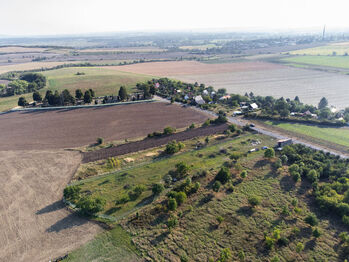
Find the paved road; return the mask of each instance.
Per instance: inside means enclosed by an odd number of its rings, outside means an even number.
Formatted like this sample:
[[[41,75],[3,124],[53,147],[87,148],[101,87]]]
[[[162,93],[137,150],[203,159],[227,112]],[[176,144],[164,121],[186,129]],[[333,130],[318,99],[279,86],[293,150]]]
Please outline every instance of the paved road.
[[[292,138],[293,142],[298,144],[302,144],[313,149],[331,153],[331,154],[340,156],[342,158],[349,158],[349,154],[344,154],[322,146],[314,144],[304,140],[294,137],[292,137],[286,136],[277,132],[269,130],[267,128],[256,125],[254,126],[256,127],[251,127],[251,129],[259,133],[278,139],[285,139]],[[229,122],[238,126],[244,126],[249,123],[249,121],[241,118],[239,117],[227,117],[227,118]],[[192,107],[193,109],[204,113],[210,116],[217,117],[217,114],[211,111],[206,110],[196,107]],[[156,97],[155,99],[159,101],[168,102],[170,101],[160,97]],[[179,105],[180,103],[175,102]]]

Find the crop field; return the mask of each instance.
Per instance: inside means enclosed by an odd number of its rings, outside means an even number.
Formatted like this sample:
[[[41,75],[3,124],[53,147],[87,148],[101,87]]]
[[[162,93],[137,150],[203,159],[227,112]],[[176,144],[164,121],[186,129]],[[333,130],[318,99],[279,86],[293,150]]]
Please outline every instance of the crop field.
[[[0,54],[3,53],[28,53],[39,52],[43,52],[47,50],[47,48],[34,47],[30,47],[12,46],[7,46],[3,47],[0,47]]]
[[[79,63],[81,61],[67,61],[63,62],[55,61],[48,61],[46,62],[32,62],[15,64],[1,65],[0,68],[0,74],[12,71],[18,71],[33,70],[37,70],[43,68],[51,68],[59,65],[75,63]]]
[[[306,55],[308,56],[295,56],[282,59],[282,61],[298,64],[315,65],[323,66],[328,67],[333,67],[338,68],[349,69],[349,56],[312,56]]]
[[[109,53],[116,53],[133,52],[137,53],[156,52],[163,52],[167,50],[155,47],[127,47],[125,48],[95,48],[78,50],[77,52],[81,53],[82,54],[86,54],[90,53],[90,54]],[[1,48],[0,50],[1,52]]]
[[[61,201],[64,188],[79,165],[81,158],[77,152],[57,151],[0,151],[0,182],[3,186],[0,195],[0,253],[1,261],[48,261],[69,252],[92,239],[97,233],[101,232],[101,228],[85,219],[69,212]]]
[[[55,110],[13,112],[0,115],[0,150],[38,149],[69,148],[92,144],[96,142],[97,137],[102,137],[107,141],[124,139],[144,136],[155,131],[161,131],[164,127],[169,126],[180,128],[186,127],[193,123],[198,123],[203,122],[209,117],[192,109],[158,102],[151,103],[143,103],[92,108],[69,109]],[[16,130],[15,134],[12,130]]]
[[[319,55],[326,56],[333,55],[333,52],[340,56],[347,54],[349,54],[349,42],[340,42],[338,43],[332,43],[324,46],[320,46],[316,47],[303,49],[291,51],[290,54],[299,55],[315,55],[315,56]]]
[[[306,136],[314,138],[319,139],[343,146],[349,148],[349,128],[345,127],[336,128],[302,124],[296,123],[287,123],[281,122],[265,121],[264,123],[289,131],[296,133],[299,133]]]
[[[102,176],[83,180],[75,184],[81,187],[81,191],[107,199],[107,204],[101,213],[118,219],[128,234],[117,226],[115,231],[103,233],[94,240],[78,249],[68,256],[67,261],[83,261],[80,256],[86,260],[101,261],[124,261],[121,256],[132,257],[137,261],[137,253],[156,261],[216,261],[224,247],[230,249],[233,261],[240,261],[243,255],[245,261],[269,261],[276,256],[282,261],[289,261],[293,259],[297,261],[322,261],[326,259],[330,261],[340,261],[336,252],[339,242],[337,234],[344,229],[340,225],[329,221],[327,217],[322,217],[313,207],[308,195],[312,185],[305,183],[301,184],[293,182],[286,169],[278,173],[273,167],[273,160],[268,160],[263,157],[263,151],[252,153],[241,157],[238,162],[242,169],[247,170],[248,176],[240,179],[239,172],[233,166],[233,191],[224,186],[217,193],[212,190],[212,181],[216,173],[223,164],[229,162],[229,157],[233,152],[243,154],[255,146],[251,142],[260,140],[260,146],[264,145],[271,146],[275,144],[275,140],[265,136],[247,133],[234,138],[229,138],[197,150],[190,150],[165,159],[162,159],[126,170],[122,170]],[[150,189],[152,184],[161,182],[180,160],[190,165],[189,178],[201,184],[199,191],[189,196],[187,200],[174,211],[165,211],[167,190],[158,197],[153,197]],[[311,228],[303,220],[311,212],[315,212],[321,219],[318,227],[323,234],[317,239],[313,238]],[[116,203],[136,185],[143,185],[147,188],[138,199],[121,204]],[[283,245],[276,244],[271,250],[267,250],[265,242],[265,234],[270,237],[276,229],[280,231],[280,236],[287,239],[287,243]],[[248,203],[248,198],[255,195],[261,199],[261,204],[252,209]],[[165,225],[172,216],[178,219],[177,226],[170,230]],[[297,243],[304,244],[304,250],[300,252],[295,251]],[[124,248],[121,252],[115,243]],[[206,174],[202,176],[202,170],[207,170]],[[292,202],[296,197],[299,202]],[[222,222],[217,223],[219,216]],[[131,244],[135,243],[137,250]],[[289,210],[286,215],[284,209]],[[110,234],[115,234],[115,238]]]
[[[216,88],[226,88],[228,92],[233,93],[244,94],[251,91],[256,95],[271,95],[275,97],[293,98],[298,95],[302,102],[310,104],[317,105],[322,97],[326,97],[330,104],[342,109],[349,106],[349,92],[347,92],[349,84],[349,76],[333,73],[296,68],[263,62],[242,62],[219,64],[207,64],[196,62],[163,62],[159,63],[152,63],[138,64],[114,68],[118,70],[143,74],[150,74],[160,76],[164,76],[192,83],[196,82],[211,85]]]

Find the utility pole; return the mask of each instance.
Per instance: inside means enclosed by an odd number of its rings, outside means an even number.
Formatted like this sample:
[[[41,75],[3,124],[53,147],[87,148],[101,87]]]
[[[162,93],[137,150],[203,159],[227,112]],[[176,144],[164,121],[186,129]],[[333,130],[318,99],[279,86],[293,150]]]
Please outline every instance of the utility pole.
[[[323,28],[322,41],[326,40],[325,39],[325,36],[326,26],[325,24]]]

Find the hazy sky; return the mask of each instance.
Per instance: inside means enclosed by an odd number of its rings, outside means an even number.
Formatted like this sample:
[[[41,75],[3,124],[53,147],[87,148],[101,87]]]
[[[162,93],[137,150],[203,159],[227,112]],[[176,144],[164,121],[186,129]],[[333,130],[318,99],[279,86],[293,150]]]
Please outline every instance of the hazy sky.
[[[285,29],[311,27],[321,28],[325,24],[329,27],[349,27],[348,0],[209,0],[85,0],[0,0],[0,35],[28,35],[67,34],[97,32],[111,32],[133,30],[182,30],[216,28],[252,28],[256,29],[269,28],[280,28]]]

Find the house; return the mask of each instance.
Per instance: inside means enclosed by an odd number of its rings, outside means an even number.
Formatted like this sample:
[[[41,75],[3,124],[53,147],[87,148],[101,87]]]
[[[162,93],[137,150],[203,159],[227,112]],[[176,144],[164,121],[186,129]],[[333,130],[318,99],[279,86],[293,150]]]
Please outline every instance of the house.
[[[258,109],[258,105],[255,103],[253,103],[249,105],[249,109],[253,111],[254,110]]]
[[[292,139],[282,139],[277,141],[277,146],[278,148],[282,148],[284,146],[289,145],[293,143]]]
[[[230,99],[231,96],[230,95],[226,95],[219,98],[220,102],[221,101]]]
[[[194,97],[195,102],[200,105],[205,104],[206,103],[204,99],[203,99],[201,95],[197,95],[199,96]]]

